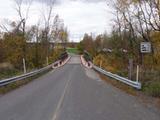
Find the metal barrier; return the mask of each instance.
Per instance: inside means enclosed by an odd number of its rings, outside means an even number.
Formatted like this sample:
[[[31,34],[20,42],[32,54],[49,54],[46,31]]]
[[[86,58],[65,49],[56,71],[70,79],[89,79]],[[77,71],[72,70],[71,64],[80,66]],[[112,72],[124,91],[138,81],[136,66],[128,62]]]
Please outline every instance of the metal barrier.
[[[0,80],[0,87],[3,86],[7,85],[16,81],[22,80],[26,78],[31,77],[38,74],[50,69],[51,67],[52,69],[52,64],[48,66],[34,71],[24,74],[14,77],[2,80]]]
[[[133,81],[126,78],[120,76],[112,73],[110,72],[108,72],[94,65],[93,64],[93,69],[94,69],[99,72],[105,75],[120,81],[135,88],[137,89],[141,89],[141,83],[137,81]]]

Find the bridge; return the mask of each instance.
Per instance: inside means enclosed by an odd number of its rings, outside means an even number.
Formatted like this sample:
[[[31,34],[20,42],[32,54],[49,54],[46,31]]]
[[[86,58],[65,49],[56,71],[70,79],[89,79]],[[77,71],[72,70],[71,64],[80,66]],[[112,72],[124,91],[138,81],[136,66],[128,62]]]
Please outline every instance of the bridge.
[[[89,69],[85,67],[81,64],[80,56],[76,55],[72,55],[71,59],[67,63],[67,64],[59,68],[50,71],[44,75],[36,79],[28,84],[6,94],[0,97],[0,120],[160,120],[160,114],[150,107],[146,106],[137,100],[136,97],[130,95],[116,88],[102,80],[99,76],[93,69]]]

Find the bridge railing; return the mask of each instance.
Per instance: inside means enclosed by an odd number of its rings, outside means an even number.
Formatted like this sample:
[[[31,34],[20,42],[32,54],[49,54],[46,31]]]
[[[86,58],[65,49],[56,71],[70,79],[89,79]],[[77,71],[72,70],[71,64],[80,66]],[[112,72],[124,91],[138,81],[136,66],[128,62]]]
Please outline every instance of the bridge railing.
[[[99,72],[105,75],[115,79],[124,83],[137,89],[141,89],[141,83],[137,81],[133,81],[126,78],[120,76],[107,71],[100,68],[94,65],[93,64],[93,69],[94,69]]]
[[[38,74],[48,70],[51,69],[53,64],[50,65],[45,67],[31,72],[24,74],[14,77],[2,80],[0,80],[0,87],[3,86],[7,85],[14,82],[26,79],[27,78],[31,77]]]

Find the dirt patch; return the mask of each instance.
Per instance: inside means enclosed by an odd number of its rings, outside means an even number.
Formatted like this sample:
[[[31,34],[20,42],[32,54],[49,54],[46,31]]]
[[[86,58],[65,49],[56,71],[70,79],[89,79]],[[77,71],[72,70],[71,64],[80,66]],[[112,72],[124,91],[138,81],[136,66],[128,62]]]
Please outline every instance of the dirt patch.
[[[118,88],[129,94],[136,96],[138,95],[137,91],[133,88],[122,83],[111,78],[105,76],[105,75],[98,73],[101,79],[114,86],[117,88]]]
[[[154,108],[160,112],[160,98],[157,98],[149,96],[145,94],[141,91],[136,90],[136,89],[126,85],[120,82],[106,76],[102,74],[98,73],[101,79],[117,88],[128,94],[132,95],[136,97],[138,101],[145,105],[145,106]]]
[[[157,98],[156,102],[157,100],[156,104],[157,102],[157,107],[160,108],[160,98]]]

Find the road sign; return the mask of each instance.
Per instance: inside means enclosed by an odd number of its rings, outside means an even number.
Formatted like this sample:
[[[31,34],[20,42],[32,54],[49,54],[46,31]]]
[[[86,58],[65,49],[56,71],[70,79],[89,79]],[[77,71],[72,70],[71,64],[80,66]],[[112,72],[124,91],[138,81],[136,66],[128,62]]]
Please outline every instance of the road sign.
[[[141,53],[151,53],[151,43],[149,42],[141,42]]]

